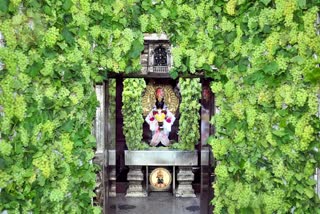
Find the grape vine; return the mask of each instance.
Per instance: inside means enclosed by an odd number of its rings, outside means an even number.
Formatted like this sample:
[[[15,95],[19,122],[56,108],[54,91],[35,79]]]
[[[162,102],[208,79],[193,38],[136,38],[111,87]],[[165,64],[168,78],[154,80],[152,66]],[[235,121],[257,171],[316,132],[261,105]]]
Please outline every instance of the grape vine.
[[[3,1],[0,7],[0,50],[0,212],[19,213],[100,213],[100,209],[91,205],[95,180],[95,168],[91,161],[96,140],[91,134],[92,122],[97,104],[93,85],[106,79],[109,72],[132,73],[141,69],[139,56],[143,48],[143,33],[165,32],[169,36],[173,49],[174,70],[182,74],[196,73],[200,70],[215,80],[210,86],[216,95],[215,103],[221,112],[212,118],[216,131],[216,136],[210,138],[214,154],[219,163],[216,169],[215,196],[213,200],[216,213],[319,213],[319,198],[314,193],[315,182],[311,178],[319,161],[319,120],[316,116],[318,105],[319,70],[320,38],[316,33],[320,26],[316,22],[320,2],[313,0],[308,1],[298,0],[267,0],[253,1],[239,0],[161,1],[111,0],[108,4],[103,1],[79,0],[26,1]],[[183,136],[180,140],[186,144],[185,149],[192,149],[198,138],[198,119],[188,108],[199,109],[197,80],[190,80],[194,91],[190,91],[188,79],[182,79],[181,89],[186,92],[187,101],[182,101],[181,112],[185,112],[181,122],[180,132],[193,134]],[[138,104],[131,107],[131,98],[138,100],[145,83],[128,79],[124,93],[124,110],[127,125],[135,119],[138,127],[143,121]],[[126,129],[130,149],[135,149],[142,145],[140,137],[141,128],[136,128],[134,134]],[[212,72],[211,65],[218,68],[219,72]]]
[[[142,142],[142,137],[143,131],[142,127],[144,120],[142,115],[143,111],[141,103],[142,103],[142,94],[146,86],[144,79],[138,78],[131,78],[133,79],[128,78],[123,81],[124,87],[123,86],[122,101],[123,127],[123,131],[125,136],[127,146],[129,150],[137,150],[145,148],[148,148],[148,145]]]

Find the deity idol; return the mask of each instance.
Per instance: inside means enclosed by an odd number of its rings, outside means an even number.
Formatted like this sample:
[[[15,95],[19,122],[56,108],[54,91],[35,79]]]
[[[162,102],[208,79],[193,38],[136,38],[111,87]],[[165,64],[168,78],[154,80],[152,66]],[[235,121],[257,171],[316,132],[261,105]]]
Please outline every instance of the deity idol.
[[[170,131],[171,131],[171,127],[175,120],[175,116],[170,112],[168,108],[164,103],[164,92],[162,88],[157,88],[155,92],[155,94],[156,102],[151,111],[147,116],[145,120],[149,125],[150,129],[152,132],[152,139],[150,145],[153,146],[157,146],[162,144],[164,146],[168,146],[170,143],[169,139],[168,139]]]

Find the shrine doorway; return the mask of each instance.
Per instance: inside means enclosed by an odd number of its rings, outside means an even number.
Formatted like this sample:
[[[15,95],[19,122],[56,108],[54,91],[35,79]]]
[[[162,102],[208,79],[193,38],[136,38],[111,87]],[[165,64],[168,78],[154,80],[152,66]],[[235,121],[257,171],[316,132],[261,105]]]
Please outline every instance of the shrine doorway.
[[[209,204],[213,197],[212,183],[214,178],[212,173],[214,162],[210,148],[205,142],[205,138],[214,133],[213,126],[209,125],[209,130],[205,123],[201,120],[199,121],[201,129],[201,138],[195,148],[198,158],[197,165],[192,167],[194,175],[194,180],[191,184],[197,198],[177,198],[173,196],[173,189],[163,192],[151,192],[146,198],[129,198],[125,197],[129,183],[128,178],[129,168],[125,163],[125,152],[127,148],[123,132],[123,116],[121,111],[122,103],[123,77],[116,76],[106,81],[101,85],[96,86],[97,97],[100,103],[97,113],[95,124],[95,132],[97,139],[97,148],[95,161],[103,166],[98,178],[100,187],[97,187],[97,198],[96,203],[103,207],[105,213],[125,213],[125,209],[139,210],[146,202],[153,208],[151,201],[171,201],[165,206],[169,214],[174,209],[177,213],[184,209],[186,214],[188,210],[193,213],[212,213],[212,206]],[[209,100],[206,93],[202,93],[202,97],[200,101],[203,107],[199,113],[202,118],[214,115],[214,96],[210,91]],[[178,80],[174,80],[168,77],[154,78],[143,77],[147,84],[154,82],[158,84],[171,86],[173,89],[177,86]],[[177,119],[172,128],[173,132],[169,139],[178,140],[179,111],[176,114]],[[143,134],[144,141],[150,141],[150,136],[147,125],[145,122],[143,128]],[[210,83],[210,79],[201,78],[201,82],[203,91],[207,90]],[[142,167],[142,171],[145,178],[146,167]],[[146,188],[146,180],[142,180],[143,187]],[[178,173],[171,170],[170,173]],[[178,182],[175,175],[176,182]]]
[[[103,208],[103,213],[199,213],[212,213],[212,207],[210,203],[213,197],[212,183],[214,179],[213,175],[214,159],[207,141],[209,135],[214,135],[214,127],[209,121],[215,111],[214,96],[210,89],[210,83],[212,79],[208,78],[200,71],[195,75],[171,77],[168,72],[172,68],[173,60],[171,54],[171,45],[166,35],[148,34],[145,38],[144,49],[140,55],[142,69],[140,73],[123,74],[115,73],[108,73],[108,79],[101,85],[96,85],[96,93],[100,105],[97,109],[95,124],[95,134],[97,141],[97,147],[94,161],[101,166],[101,170],[97,175],[97,183],[95,204]],[[138,78],[138,84],[146,84],[146,89],[141,94],[142,99],[141,103],[143,116],[139,113],[138,117],[144,118],[145,122],[139,128],[131,126],[135,130],[143,133],[142,142],[148,148],[136,150],[129,147],[130,142],[126,142],[125,135],[132,131],[126,127],[126,134],[124,130],[123,100],[124,82],[129,78]],[[196,78],[198,90],[195,101],[197,108],[190,113],[198,115],[195,129],[199,136],[186,151],[169,146],[180,142],[180,137],[189,133],[180,133],[179,124],[181,112],[179,107],[183,98],[179,89],[179,80]],[[148,112],[156,118],[156,129],[151,128]],[[154,141],[155,130],[162,134],[159,141]],[[171,112],[170,120],[163,121],[162,116],[168,116]],[[167,132],[163,132],[165,124],[167,125]],[[151,89],[149,99],[147,94],[149,89]],[[184,126],[192,126],[192,124],[184,124]],[[156,178],[156,183],[152,180]]]

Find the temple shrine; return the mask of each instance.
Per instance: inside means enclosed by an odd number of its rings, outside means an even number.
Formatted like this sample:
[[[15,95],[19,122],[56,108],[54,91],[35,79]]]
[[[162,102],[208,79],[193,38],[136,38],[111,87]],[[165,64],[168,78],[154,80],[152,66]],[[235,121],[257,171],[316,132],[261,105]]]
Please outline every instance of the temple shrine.
[[[168,74],[172,64],[171,47],[167,36],[163,34],[146,34],[144,38],[144,49],[141,54],[141,72],[136,74],[110,74],[107,81],[100,85],[96,85],[96,92],[100,105],[96,112],[95,129],[95,135],[97,139],[97,148],[94,161],[104,167],[97,175],[98,185],[96,189],[97,197],[95,203],[103,207],[105,213],[110,212],[110,200],[122,194],[126,197],[141,198],[149,197],[151,193],[155,194],[165,192],[175,198],[199,198],[201,213],[212,213],[212,207],[208,205],[213,196],[211,185],[214,179],[212,171],[214,160],[206,142],[209,135],[214,133],[214,127],[208,122],[215,111],[214,102],[214,96],[209,88],[211,78],[206,78],[201,73],[193,76],[173,78]],[[145,145],[145,149],[128,149],[123,129],[124,125],[124,116],[122,110],[122,94],[124,89],[123,80],[131,78],[138,78],[144,81],[146,86],[141,96],[142,117],[144,121],[141,127],[143,134],[141,144]],[[201,86],[200,99],[195,101],[199,106],[199,110],[191,113],[198,116],[199,138],[191,150],[179,149],[179,140],[184,133],[179,133],[179,122],[181,115],[180,104],[183,97],[180,92],[179,78],[198,79]]]

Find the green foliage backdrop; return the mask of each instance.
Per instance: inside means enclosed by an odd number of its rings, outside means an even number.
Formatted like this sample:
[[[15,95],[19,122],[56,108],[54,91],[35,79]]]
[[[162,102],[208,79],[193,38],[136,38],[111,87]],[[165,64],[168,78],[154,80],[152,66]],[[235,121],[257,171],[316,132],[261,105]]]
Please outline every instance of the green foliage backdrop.
[[[144,117],[143,119],[142,98],[142,94],[146,86],[145,80],[141,78],[128,78],[123,81],[122,103],[123,125],[123,131],[128,149],[131,150],[137,150],[149,147],[147,144],[142,143],[143,127]]]
[[[216,11],[215,16],[219,18],[220,28],[214,35],[216,45],[213,50],[216,54],[215,64],[220,70],[214,75],[218,81],[212,84],[212,89],[216,94],[216,103],[221,113],[215,116],[213,122],[217,131],[217,136],[210,141],[214,154],[219,163],[215,170],[217,179],[214,185],[216,196],[213,201],[215,205],[215,213],[320,213],[319,199],[314,192],[315,183],[313,176],[316,166],[319,166],[319,120],[316,116],[318,104],[317,95],[318,87],[311,85],[306,77],[309,73],[317,72],[319,61],[314,55],[320,56],[320,38],[315,32],[320,29],[315,23],[320,2],[304,1],[267,1],[254,2],[244,1],[229,1],[222,10]]]
[[[179,108],[180,115],[179,124],[179,140],[177,148],[185,150],[194,150],[195,145],[199,142],[200,136],[200,125],[199,127],[200,113],[199,115],[200,108],[201,88],[200,79],[198,78],[191,79],[189,78],[183,79],[185,78],[179,78],[179,86],[182,99]]]
[[[28,212],[77,213],[91,213],[95,210],[90,206],[95,177],[93,166],[89,161],[93,155],[94,139],[91,135],[91,125],[97,103],[94,94],[93,84],[106,78],[109,71],[130,73],[140,69],[139,56],[143,46],[143,32],[167,32],[173,45],[174,68],[171,73],[193,73],[201,69],[206,71],[206,75],[215,78],[217,82],[211,86],[217,97],[217,104],[222,112],[214,120],[218,136],[211,142],[215,155],[220,163],[216,169],[215,198],[216,213],[286,213],[293,210],[297,213],[319,213],[319,200],[314,193],[314,181],[310,178],[319,159],[319,121],[315,117],[317,107],[316,88],[308,82],[308,76],[314,76],[319,72],[316,68],[320,54],[320,41],[316,34],[315,21],[319,6],[319,0],[261,0],[257,1],[235,0],[201,0],[197,1],[169,0],[102,0],[98,1],[84,0],[45,0],[14,1],[2,0],[0,6],[0,32],[4,35],[5,47],[0,47],[0,61],[5,65],[0,67],[0,117],[1,131],[0,154],[0,210],[8,210],[12,213]],[[210,66],[215,65],[220,72],[212,72]]]

